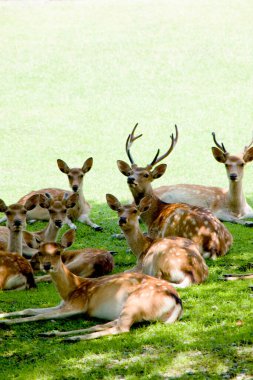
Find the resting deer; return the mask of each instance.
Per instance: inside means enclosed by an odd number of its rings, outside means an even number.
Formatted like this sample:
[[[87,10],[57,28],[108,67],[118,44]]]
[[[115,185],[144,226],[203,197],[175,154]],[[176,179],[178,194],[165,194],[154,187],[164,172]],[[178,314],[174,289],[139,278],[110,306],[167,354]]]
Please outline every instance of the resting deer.
[[[91,168],[93,164],[93,158],[90,157],[86,160],[81,168],[69,168],[67,164],[62,160],[58,159],[57,162],[59,168],[62,172],[68,176],[69,185],[73,192],[79,195],[79,200],[74,208],[68,211],[68,217],[66,221],[70,228],[76,229],[76,225],[72,221],[77,220],[82,223],[86,224],[91,227],[97,231],[101,231],[102,227],[99,226],[91,221],[89,217],[89,214],[91,207],[85,199],[83,192],[83,180],[84,176]],[[54,197],[63,197],[65,193],[71,194],[72,192],[66,192],[65,190],[54,188],[48,188],[46,189],[42,189],[37,191],[33,191],[21,198],[17,203],[24,204],[29,197],[35,194],[43,194],[50,193]],[[38,206],[32,211],[27,214],[28,220],[49,220],[49,215],[46,209],[44,209]],[[1,222],[7,219],[3,218],[0,221]]]
[[[207,209],[182,203],[167,204],[160,200],[153,191],[151,184],[152,181],[161,177],[167,168],[167,164],[161,164],[155,167],[153,167],[170,154],[175,146],[178,138],[178,131],[176,126],[176,135],[171,134],[171,144],[167,152],[159,157],[159,149],[153,161],[145,167],[139,167],[135,164],[130,152],[130,148],[133,142],[142,135],[134,136],[136,125],[132,132],[128,137],[126,145],[126,150],[130,161],[132,165],[130,166],[124,161],[117,161],[118,167],[122,174],[128,177],[127,182],[134,198],[137,207],[145,196],[149,196],[142,205],[143,211],[141,218],[148,227],[148,234],[152,239],[160,237],[172,236],[176,236],[188,238],[196,243],[199,247],[202,254],[205,258],[215,258],[226,254],[232,243],[232,236],[223,224]]]
[[[212,133],[214,142],[216,146],[211,148],[214,158],[220,163],[224,163],[229,182],[229,189],[226,189],[217,187],[185,184],[181,184],[169,186],[162,186],[154,190],[155,194],[162,200],[168,203],[184,202],[193,205],[209,208],[215,215],[218,219],[251,227],[253,226],[253,222],[242,220],[248,218],[253,218],[253,209],[247,202],[243,193],[242,183],[245,165],[253,160],[253,147],[251,147],[253,139],[247,147],[246,145],[242,154],[232,155],[226,150],[223,143],[219,144],[216,139],[215,133]]]
[[[40,208],[47,210],[49,217],[49,222],[47,226],[42,230],[33,232],[34,237],[40,242],[55,241],[60,230],[66,221],[67,217],[67,213],[74,207],[78,201],[78,194],[74,193],[65,193],[63,196],[53,197],[48,193],[44,194],[38,194],[39,199],[37,203]],[[37,251],[31,248],[25,243],[23,246],[23,253],[26,257],[31,258]]]
[[[32,288],[36,286],[34,280],[32,268],[30,264],[22,255],[22,246],[23,230],[26,225],[26,212],[36,206],[37,200],[37,197],[30,198],[24,206],[17,204],[13,204],[7,207],[3,200],[0,200],[0,211],[5,213],[7,217],[7,227],[0,227],[0,244],[1,248],[0,253],[0,290],[22,290]]]
[[[137,273],[124,273],[101,277],[94,279],[81,278],[70,272],[63,263],[61,259],[61,254],[64,249],[72,244],[74,235],[70,229],[63,236],[60,243],[43,243],[39,249],[40,260],[45,270],[49,272],[62,299],[60,305],[50,308],[32,309],[0,314],[0,318],[19,317],[0,320],[2,324],[12,324],[36,321],[71,317],[75,315],[85,315],[89,317],[100,318],[111,322],[85,329],[66,332],[52,332],[39,334],[45,336],[59,336],[81,334],[67,339],[69,341],[87,340],[109,335],[114,335],[128,332],[134,322],[147,321],[161,321],[165,323],[173,323],[182,315],[182,305],[178,294],[175,289],[165,281]]]
[[[7,222],[7,227],[0,227],[0,249],[18,253],[22,256],[22,243],[23,235],[22,231],[26,228],[26,216],[28,212],[35,208],[38,202],[39,197],[38,195],[34,195],[27,200],[24,205],[18,204],[18,203],[7,206],[6,205],[3,200],[0,199],[0,212],[5,213]]]
[[[106,194],[107,203],[110,208],[118,213],[119,219],[118,223],[125,236],[129,246],[134,254],[137,258],[137,266],[130,271],[135,272],[140,272],[152,276],[166,280],[174,286],[184,288],[194,283],[202,283],[208,277],[208,269],[206,264],[200,253],[197,245],[189,239],[178,237],[172,237],[157,239],[154,240],[144,235],[139,226],[139,222],[138,218],[141,210],[134,205],[128,205],[124,206],[119,202],[117,198],[110,194]]]
[[[82,277],[99,277],[105,275],[109,273],[113,270],[114,264],[113,256],[112,256],[115,252],[100,249],[92,248],[82,248],[84,249],[70,250],[67,251],[63,250],[61,254],[61,258],[67,269],[76,275]],[[38,249],[41,243],[34,236],[30,234],[30,239],[26,235],[26,241],[29,247],[37,250],[37,253],[34,254],[30,262],[34,271],[43,270],[43,267],[41,268],[39,257]],[[35,278],[36,283],[41,282],[51,282],[51,275],[44,275]]]

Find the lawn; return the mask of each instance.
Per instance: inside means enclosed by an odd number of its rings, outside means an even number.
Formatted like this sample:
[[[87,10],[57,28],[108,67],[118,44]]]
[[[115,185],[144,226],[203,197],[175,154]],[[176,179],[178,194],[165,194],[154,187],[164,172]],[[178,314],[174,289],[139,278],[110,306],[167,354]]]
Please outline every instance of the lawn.
[[[93,206],[91,215],[93,220],[105,229],[99,234],[78,223],[77,238],[74,247],[93,246],[118,251],[114,273],[134,266],[134,255],[126,253],[127,243],[110,238],[113,232],[120,232],[115,215],[105,204],[105,193],[112,193],[121,200],[132,200],[125,180],[116,167],[116,159],[126,160],[125,139],[137,121],[139,132],[144,134],[131,150],[138,165],[149,164],[159,147],[163,153],[168,146],[175,123],[179,129],[179,141],[172,154],[165,161],[168,165],[167,173],[153,186],[178,183],[194,183],[227,187],[227,181],[224,168],[215,161],[211,153],[212,139],[211,132],[215,130],[218,141],[223,141],[228,151],[238,154],[252,138],[253,96],[253,6],[251,1],[216,1],[198,0],[144,1],[89,0],[83,1],[0,1],[0,101],[1,173],[0,196],[7,204],[13,203],[29,191],[47,187],[67,188],[67,178],[57,169],[56,159],[61,158],[71,167],[80,167],[88,157],[94,157],[94,168],[85,176],[84,193]],[[253,253],[253,229],[227,224],[234,237],[234,245],[227,256],[214,262],[208,261],[210,276],[205,284],[180,291],[185,313],[180,321],[168,327],[158,323],[135,326],[129,334],[69,345],[57,339],[41,339],[37,333],[53,329],[63,330],[84,327],[94,323],[80,318],[70,320],[43,322],[10,327],[0,331],[0,379],[226,379],[247,380],[253,377],[252,293],[249,287],[250,281],[224,282],[218,280],[222,273],[252,271]],[[60,300],[52,284],[39,284],[38,289],[25,292],[0,292],[0,311],[12,311],[30,307],[45,307],[54,305]],[[253,165],[249,164],[245,170],[244,187],[248,199],[253,206],[252,176]],[[38,229],[45,225],[38,223],[28,229]]]

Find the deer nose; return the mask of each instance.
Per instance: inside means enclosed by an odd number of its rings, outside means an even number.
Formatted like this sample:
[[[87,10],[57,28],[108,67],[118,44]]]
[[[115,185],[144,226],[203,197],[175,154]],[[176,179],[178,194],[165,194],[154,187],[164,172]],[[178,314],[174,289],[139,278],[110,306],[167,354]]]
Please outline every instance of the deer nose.
[[[22,223],[20,219],[16,219],[15,221],[14,219],[14,226],[18,227],[21,226]]]
[[[133,177],[128,177],[127,182],[129,184],[133,184],[135,180]]]
[[[60,228],[62,227],[62,221],[60,220],[55,220],[55,225]]]
[[[119,220],[119,225],[122,226],[122,225],[127,223],[127,218],[125,217],[120,217]]]
[[[78,187],[77,185],[73,185],[72,188],[72,189],[75,193],[76,191],[77,193]]]
[[[47,271],[50,270],[51,266],[51,263],[49,262],[47,262],[43,264],[43,268]]]
[[[237,179],[237,174],[233,173],[231,174],[230,175],[230,179],[233,181]]]

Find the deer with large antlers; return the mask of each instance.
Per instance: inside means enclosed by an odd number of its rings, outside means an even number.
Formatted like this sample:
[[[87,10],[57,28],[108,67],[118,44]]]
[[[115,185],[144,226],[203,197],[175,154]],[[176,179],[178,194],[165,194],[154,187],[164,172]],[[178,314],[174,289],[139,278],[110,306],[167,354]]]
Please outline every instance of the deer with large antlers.
[[[154,238],[170,236],[178,236],[188,238],[196,243],[199,247],[204,257],[215,258],[226,254],[232,243],[232,236],[223,224],[207,209],[182,203],[167,204],[160,200],[152,189],[151,182],[156,179],[161,177],[165,172],[167,165],[163,164],[155,166],[172,152],[178,140],[178,130],[176,126],[176,135],[171,134],[171,144],[167,152],[159,157],[159,150],[150,164],[145,167],[139,167],[135,164],[130,151],[131,146],[134,141],[142,135],[134,136],[136,125],[127,140],[126,149],[127,154],[132,166],[121,160],[117,161],[118,167],[122,174],[128,177],[127,182],[131,191],[137,206],[142,202],[142,213],[141,218],[148,227],[149,237]]]
[[[81,168],[70,168],[63,160],[59,159],[57,160],[57,164],[60,171],[67,175],[69,183],[71,190],[80,196],[75,206],[70,210],[69,208],[66,222],[70,228],[77,229],[73,222],[76,220],[82,223],[86,224],[92,228],[97,231],[102,231],[102,227],[98,226],[97,224],[93,223],[89,217],[91,207],[84,197],[83,190],[83,183],[84,175],[92,168],[93,162],[93,158],[91,157],[86,160]],[[63,198],[66,193],[70,196],[72,192],[56,188],[48,188],[46,189],[42,189],[35,191],[33,191],[21,198],[18,202],[19,203],[24,205],[28,198],[36,194],[44,194],[48,193],[55,197],[59,197]],[[49,220],[49,214],[47,209],[43,208],[38,205],[38,206],[27,214],[28,220]],[[0,222],[6,221],[6,218],[2,218]]]
[[[7,227],[0,227],[0,290],[22,290],[32,288],[36,286],[35,283],[32,268],[30,264],[22,255],[22,251],[23,231],[26,225],[26,212],[36,206],[38,196],[29,199],[24,206],[18,204],[14,204],[7,206],[3,200],[0,200],[0,211],[5,213],[7,217]],[[30,239],[32,235],[27,232],[27,236],[30,235]]]
[[[11,324],[71,317],[77,315],[85,315],[89,317],[100,318],[111,322],[85,329],[66,332],[51,332],[39,334],[43,336],[55,336],[76,335],[66,340],[75,341],[93,339],[109,335],[114,335],[128,332],[135,322],[146,321],[161,321],[165,323],[173,323],[182,315],[182,304],[178,294],[173,287],[163,280],[137,273],[130,273],[118,274],[91,279],[78,277],[69,271],[61,260],[62,251],[73,243],[73,231],[69,230],[63,236],[60,243],[43,243],[39,249],[40,262],[50,274],[62,299],[60,305],[51,308],[27,309],[20,311],[0,314],[1,324]],[[8,318],[10,317],[21,317],[19,318]]]
[[[229,181],[229,189],[225,189],[217,187],[186,184],[182,184],[167,186],[162,186],[154,190],[155,194],[162,200],[168,203],[184,202],[189,204],[208,208],[215,214],[218,219],[251,227],[253,226],[253,222],[245,221],[246,218],[253,218],[253,209],[247,202],[243,193],[242,183],[245,165],[253,160],[253,146],[252,148],[253,139],[247,147],[246,145],[242,153],[235,155],[230,154],[226,149],[223,143],[219,144],[216,139],[214,131],[212,134],[214,142],[216,146],[211,148],[214,158],[220,163],[224,163]]]
[[[200,253],[197,244],[188,239],[180,237],[172,237],[156,239],[152,239],[143,234],[139,226],[139,222],[138,218],[140,214],[140,210],[134,205],[122,205],[117,198],[110,194],[106,194],[107,203],[110,208],[118,213],[119,219],[118,223],[125,236],[131,250],[137,258],[137,265],[130,272],[138,272],[146,274],[166,280],[174,286],[184,288],[194,283],[198,284],[204,282],[208,275],[208,269],[203,258]]]

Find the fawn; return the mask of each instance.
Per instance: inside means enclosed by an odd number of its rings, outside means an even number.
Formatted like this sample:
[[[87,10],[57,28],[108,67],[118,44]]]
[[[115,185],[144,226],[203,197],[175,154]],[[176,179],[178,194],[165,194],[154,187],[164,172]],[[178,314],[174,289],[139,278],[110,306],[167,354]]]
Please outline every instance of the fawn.
[[[110,194],[106,194],[107,203],[110,208],[118,213],[119,219],[118,223],[125,236],[129,246],[134,254],[137,258],[137,266],[130,271],[136,271],[166,280],[174,286],[183,288],[194,283],[198,284],[204,281],[208,275],[208,269],[206,264],[200,253],[197,245],[192,241],[188,239],[179,237],[172,237],[157,239],[151,239],[143,234],[139,226],[139,222],[138,218],[140,213],[138,209],[135,205],[122,205],[117,198]]]

